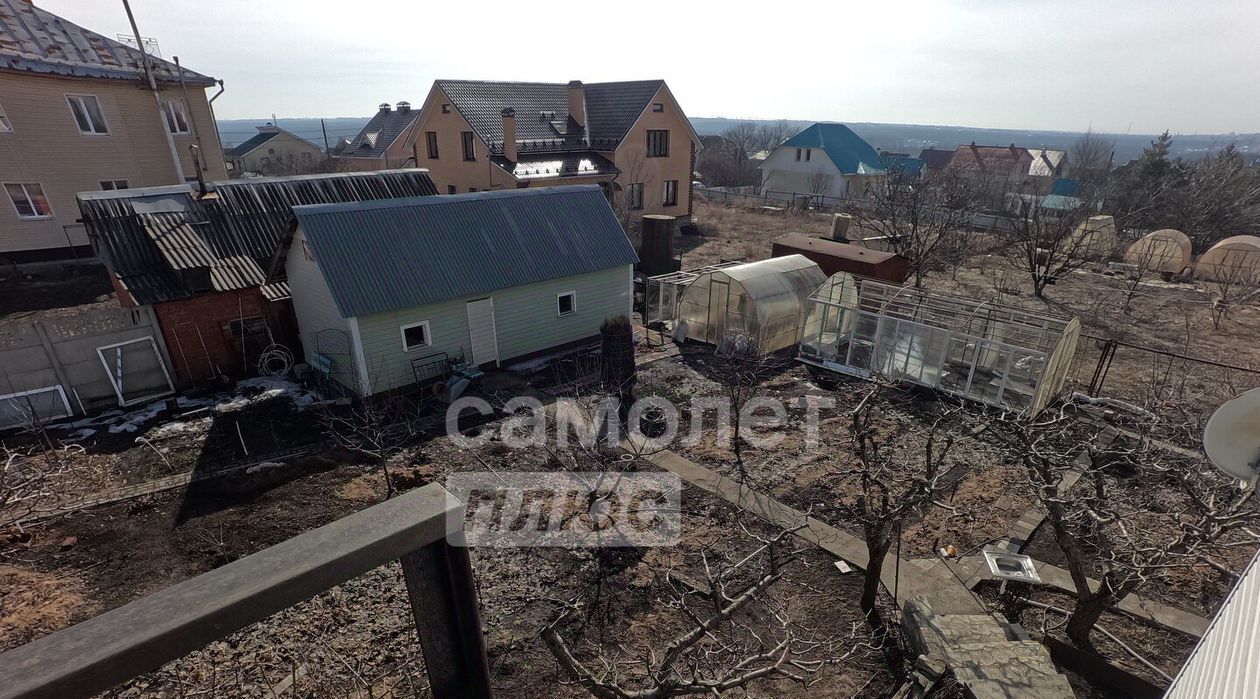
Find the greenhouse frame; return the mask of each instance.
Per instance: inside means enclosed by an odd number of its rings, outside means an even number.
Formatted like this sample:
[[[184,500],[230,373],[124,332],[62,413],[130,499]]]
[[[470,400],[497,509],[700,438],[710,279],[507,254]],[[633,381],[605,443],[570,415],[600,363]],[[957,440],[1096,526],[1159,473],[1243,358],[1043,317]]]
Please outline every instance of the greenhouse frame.
[[[676,317],[678,302],[687,286],[698,277],[710,272],[744,264],[744,260],[736,260],[702,267],[692,270],[686,270],[649,277],[646,281],[646,313],[645,322],[649,324],[672,322]]]
[[[810,298],[798,358],[809,365],[868,379],[877,375],[929,387],[942,392],[1031,416],[1041,411],[1061,392],[1080,334],[1080,320],[1030,312],[989,302],[950,296],[912,287],[895,285],[840,273],[829,278]]]
[[[721,346],[724,340],[738,336],[748,339],[764,354],[795,346],[800,340],[803,319],[811,294],[827,279],[817,264],[801,255],[789,255],[704,272],[691,281],[678,299],[675,322],[675,336]]]

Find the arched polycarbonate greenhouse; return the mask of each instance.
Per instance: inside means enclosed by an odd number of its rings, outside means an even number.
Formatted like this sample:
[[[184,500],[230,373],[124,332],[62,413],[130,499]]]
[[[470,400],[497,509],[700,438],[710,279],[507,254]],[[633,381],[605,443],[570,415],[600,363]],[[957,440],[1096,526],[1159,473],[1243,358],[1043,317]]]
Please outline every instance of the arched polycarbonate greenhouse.
[[[1161,229],[1148,234],[1134,242],[1125,253],[1125,262],[1137,266],[1139,270],[1177,274],[1186,269],[1190,264],[1192,253],[1192,243],[1188,236],[1180,231],[1173,229]]]
[[[1249,235],[1238,235],[1221,240],[1200,256],[1195,269],[1195,275],[1201,279],[1223,283],[1240,284],[1249,284],[1260,283],[1260,237]]]
[[[948,296],[922,289],[899,286],[839,273],[826,281],[810,298],[798,358],[807,364],[866,379],[877,375],[930,387],[946,393],[1029,415],[1039,412],[1061,392],[1080,333],[1080,320],[1029,312],[984,301]]]
[[[717,345],[729,336],[738,334],[751,339],[762,352],[771,352],[793,346],[799,341],[802,321],[809,297],[826,279],[818,265],[801,255],[790,255],[704,272],[689,283],[679,299],[675,319],[675,335]]]

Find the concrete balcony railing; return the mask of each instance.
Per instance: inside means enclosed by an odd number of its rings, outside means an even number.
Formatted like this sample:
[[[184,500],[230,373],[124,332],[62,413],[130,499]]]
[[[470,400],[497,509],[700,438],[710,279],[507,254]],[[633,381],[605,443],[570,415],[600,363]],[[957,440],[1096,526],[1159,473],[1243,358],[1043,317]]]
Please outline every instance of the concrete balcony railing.
[[[88,697],[129,680],[390,561],[400,560],[434,698],[492,696],[468,549],[452,544],[447,535],[462,535],[463,506],[438,484],[430,484],[0,655],[0,699]]]

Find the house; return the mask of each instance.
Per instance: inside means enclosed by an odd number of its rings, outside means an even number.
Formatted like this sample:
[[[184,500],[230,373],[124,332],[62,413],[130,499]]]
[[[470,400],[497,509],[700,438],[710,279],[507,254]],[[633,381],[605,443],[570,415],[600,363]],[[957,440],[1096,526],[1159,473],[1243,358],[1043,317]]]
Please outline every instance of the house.
[[[256,135],[236,146],[226,149],[224,153],[234,175],[239,176],[247,172],[268,175],[295,174],[307,173],[324,159],[325,155],[321,147],[288,131],[269,123],[259,127]]]
[[[812,125],[788,139],[774,150],[760,165],[763,192],[791,193],[797,195],[820,195],[832,197],[863,196],[873,184],[885,175],[885,166],[876,150],[844,124],[820,122]]]
[[[1045,195],[1052,194],[1055,181],[1066,172],[1068,165],[1066,151],[1042,148],[1028,149],[1032,157],[1028,172],[1029,192],[1034,194]]]
[[[605,318],[631,314],[634,250],[601,189],[596,184],[496,191],[397,200],[295,207],[296,220],[287,257],[287,275],[308,364],[327,367],[330,376],[357,394],[368,395],[404,387],[417,382],[417,369],[438,358],[463,359],[474,365],[496,366],[594,340]]]
[[[383,170],[407,167],[418,167],[415,157],[415,133],[420,111],[412,109],[409,102],[400,101],[392,109],[389,103],[381,103],[372,118],[352,140],[340,143],[334,153],[342,170],[355,171]]]
[[[557,83],[436,80],[421,110],[420,121],[411,136],[420,165],[430,170],[436,183],[448,193],[573,184],[598,184],[613,197],[617,209],[628,215],[655,214],[690,217],[692,209],[691,181],[700,139],[663,79],[600,83]]]
[[[926,162],[919,158],[913,158],[905,153],[897,153],[881,151],[879,155],[884,168],[890,175],[895,174],[905,180],[918,180],[927,177]]]
[[[944,171],[947,167],[955,151],[949,150],[930,148],[925,148],[920,151],[918,158],[924,162],[926,170],[926,176],[930,178]]]
[[[1027,149],[1019,147],[1012,143],[1008,146],[980,146],[973,142],[968,145],[958,145],[945,171],[975,181],[977,185],[988,193],[991,205],[996,206],[1002,204],[1004,195],[1009,192],[1023,193],[1031,190],[1032,181],[1029,174],[1033,166],[1033,156]]]
[[[149,307],[155,314],[179,384],[252,375],[263,352],[275,343],[300,356],[296,324],[282,267],[273,271],[273,262],[282,254],[294,205],[420,196],[437,192],[424,170],[411,170],[242,179],[206,183],[204,193],[198,184],[83,193],[78,196],[80,212],[95,252],[107,268],[120,304],[125,307]]]
[[[81,191],[177,184],[202,176],[209,179],[226,179],[226,170],[213,113],[205,89],[216,85],[216,79],[175,65],[72,23],[25,0],[0,0],[0,155],[0,181],[6,193],[0,197],[0,257],[20,263],[91,255],[86,230],[77,221],[76,194]]]

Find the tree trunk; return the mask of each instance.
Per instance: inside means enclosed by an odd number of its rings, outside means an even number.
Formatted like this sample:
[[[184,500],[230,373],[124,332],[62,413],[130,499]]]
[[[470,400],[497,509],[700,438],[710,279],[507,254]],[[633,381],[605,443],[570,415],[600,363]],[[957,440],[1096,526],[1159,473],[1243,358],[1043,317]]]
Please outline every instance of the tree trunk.
[[[1087,600],[1078,600],[1067,622],[1066,632],[1070,640],[1080,648],[1085,649],[1093,648],[1089,638],[1091,631],[1109,605],[1107,597],[1101,596],[1092,596]]]
[[[394,491],[391,476],[388,465],[388,458],[383,458],[380,462],[386,488],[385,498],[388,499],[392,498]]]
[[[866,567],[860,606],[865,614],[868,623],[874,630],[882,627],[883,623],[876,608],[876,604],[881,583],[881,574],[884,561],[891,547],[891,541],[881,536],[884,540],[873,543],[869,539],[867,543],[868,553],[868,563]]]

